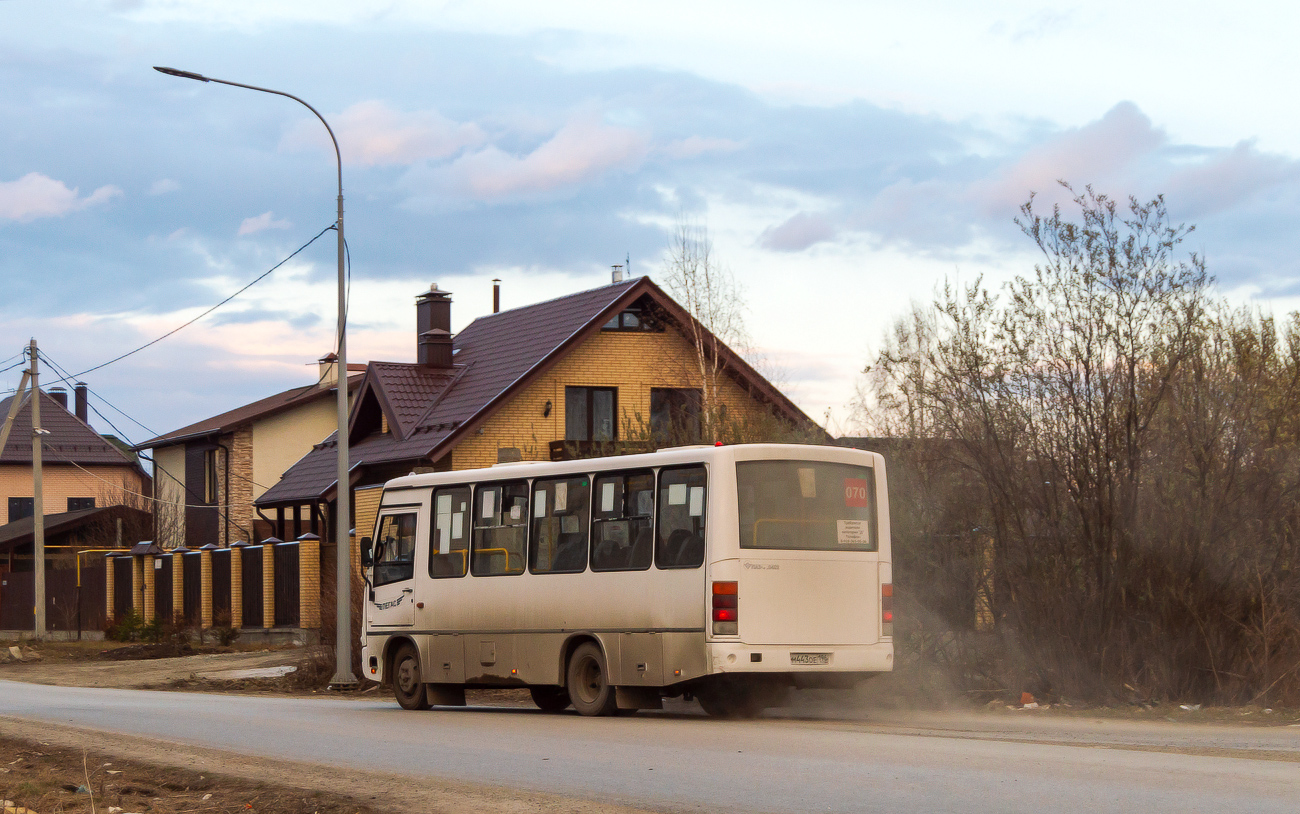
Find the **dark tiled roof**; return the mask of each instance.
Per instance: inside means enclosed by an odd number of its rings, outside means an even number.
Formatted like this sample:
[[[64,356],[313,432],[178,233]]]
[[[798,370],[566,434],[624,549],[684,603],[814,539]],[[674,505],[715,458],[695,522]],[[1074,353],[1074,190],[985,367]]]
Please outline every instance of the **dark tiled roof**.
[[[430,404],[447,386],[456,375],[456,371],[435,368],[407,363],[375,362],[369,367],[375,391],[386,402],[390,412],[390,422],[396,424],[396,436],[405,439],[419,426],[418,420],[428,411]]]
[[[388,407],[391,425],[395,418],[401,432],[371,436],[354,443],[349,450],[349,465],[355,473],[358,467],[405,461],[435,460],[503,403],[528,379],[558,359],[586,332],[598,330],[612,314],[646,294],[656,300],[682,325],[691,318],[647,278],[639,278],[479,318],[454,337],[454,368],[450,372],[412,364],[372,363],[366,383]],[[256,501],[259,506],[317,501],[327,494],[337,481],[337,448],[333,435],[289,469],[281,480]],[[799,409],[729,349],[721,348],[730,366],[763,397],[793,419],[813,424]]]
[[[100,435],[43,391],[41,397],[41,426],[50,433],[43,436],[43,460],[47,463],[75,463],[81,465],[106,465],[135,466],[137,461]],[[0,454],[0,464],[30,464],[32,457],[32,439],[31,404],[29,400],[19,411],[4,449]],[[7,417],[14,395],[0,401],[0,422]]]
[[[170,445],[191,437],[228,432],[241,424],[300,406],[325,397],[332,397],[336,391],[335,387],[321,387],[311,384],[293,388],[173,431],[137,445],[136,449],[151,449]],[[349,390],[355,388],[362,381],[364,373],[352,371],[353,365],[348,365],[350,371],[348,379]]]

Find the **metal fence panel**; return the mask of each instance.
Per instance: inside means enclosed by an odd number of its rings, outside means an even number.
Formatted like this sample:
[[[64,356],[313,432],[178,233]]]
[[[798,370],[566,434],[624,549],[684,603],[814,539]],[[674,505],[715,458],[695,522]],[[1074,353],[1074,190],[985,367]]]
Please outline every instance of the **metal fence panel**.
[[[181,610],[184,627],[197,627],[201,622],[202,573],[200,552],[195,551],[182,554],[182,578],[183,606]]]
[[[115,556],[114,561],[114,579],[113,594],[114,620],[118,622],[133,610],[133,556]]]
[[[35,630],[34,600],[34,576],[32,572],[9,572],[0,577],[0,629],[9,630]]]
[[[156,557],[155,562],[155,613],[157,618],[168,624],[173,623],[173,571],[175,555],[168,554]]]
[[[298,627],[300,614],[299,597],[299,562],[300,546],[295,542],[274,545],[274,586],[275,590],[274,623],[275,627]]]
[[[250,547],[242,548],[242,577],[243,625],[250,628],[263,626],[263,590],[262,581],[263,547]]]
[[[228,549],[211,551],[212,573],[212,588],[213,624],[218,627],[225,627],[231,624],[232,616],[231,612],[232,606],[231,555]]]

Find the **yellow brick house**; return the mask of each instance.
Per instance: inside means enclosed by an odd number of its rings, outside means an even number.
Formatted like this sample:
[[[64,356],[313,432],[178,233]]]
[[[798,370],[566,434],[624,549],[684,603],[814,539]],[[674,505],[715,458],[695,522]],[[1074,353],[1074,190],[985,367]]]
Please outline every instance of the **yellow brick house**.
[[[386,480],[416,471],[460,470],[519,460],[547,460],[605,452],[627,451],[689,440],[709,443],[719,440],[716,420],[701,422],[702,411],[728,417],[728,426],[776,426],[824,439],[816,424],[738,355],[707,333],[684,309],[648,278],[633,279],[478,318],[453,337],[450,331],[451,295],[434,287],[417,298],[417,362],[370,362],[354,399],[348,432],[357,536],[368,534],[377,509],[379,488]],[[333,434],[295,464],[255,502],[262,515],[310,514],[331,519],[321,538],[332,539],[336,488],[336,440]],[[695,336],[704,337],[705,372],[718,371],[704,382]],[[713,403],[705,404],[706,386]]]

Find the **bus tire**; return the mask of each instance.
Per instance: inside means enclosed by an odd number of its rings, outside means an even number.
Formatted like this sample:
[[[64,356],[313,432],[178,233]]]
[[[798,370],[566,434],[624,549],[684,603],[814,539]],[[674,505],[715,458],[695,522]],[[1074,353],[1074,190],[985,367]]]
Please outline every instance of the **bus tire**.
[[[568,697],[574,708],[583,716],[605,716],[617,713],[616,693],[609,681],[609,676],[604,655],[598,645],[592,642],[586,642],[577,647],[570,659],[567,672],[567,689]]]
[[[547,712],[559,712],[569,708],[571,701],[564,687],[542,686],[533,686],[529,688],[533,703],[541,710]]]
[[[421,710],[428,709],[430,705],[422,678],[418,652],[414,646],[408,643],[400,646],[393,659],[392,683],[395,697],[401,707],[408,710]]]

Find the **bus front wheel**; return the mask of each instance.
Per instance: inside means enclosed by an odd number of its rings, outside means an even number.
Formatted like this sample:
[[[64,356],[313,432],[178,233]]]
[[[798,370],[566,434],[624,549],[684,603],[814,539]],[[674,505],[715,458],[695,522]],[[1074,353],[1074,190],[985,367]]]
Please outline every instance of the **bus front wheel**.
[[[395,655],[393,662],[392,682],[396,699],[401,707],[408,710],[424,710],[430,707],[422,679],[418,651],[410,643],[401,646]]]
[[[568,696],[574,708],[583,716],[601,716],[614,714],[617,710],[615,689],[610,685],[604,654],[594,642],[586,642],[577,648],[570,659],[567,674],[567,686]]]

